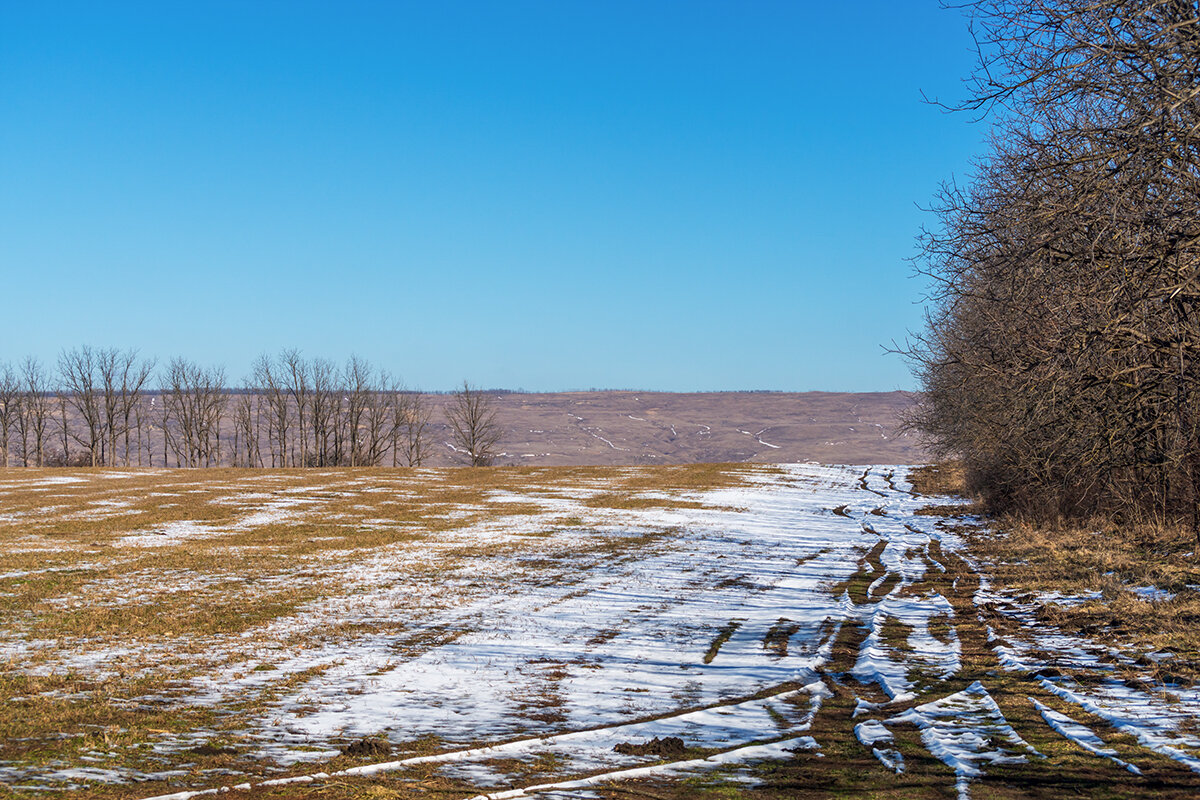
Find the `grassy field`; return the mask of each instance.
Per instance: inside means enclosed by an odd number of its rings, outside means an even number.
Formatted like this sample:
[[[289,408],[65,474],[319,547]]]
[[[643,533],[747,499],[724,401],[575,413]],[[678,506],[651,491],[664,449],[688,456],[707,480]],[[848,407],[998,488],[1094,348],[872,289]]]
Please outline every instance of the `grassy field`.
[[[130,799],[252,783],[251,797],[468,797],[558,784],[552,796],[765,798],[848,796],[1195,796],[1200,783],[1200,696],[1196,692],[1197,562],[1168,531],[1146,548],[1121,530],[1053,532],[983,526],[962,503],[921,494],[953,488],[953,475],[863,468],[694,465],[689,466],[297,471],[9,471],[0,476],[0,653],[0,789],[13,796],[44,797],[47,790]]]

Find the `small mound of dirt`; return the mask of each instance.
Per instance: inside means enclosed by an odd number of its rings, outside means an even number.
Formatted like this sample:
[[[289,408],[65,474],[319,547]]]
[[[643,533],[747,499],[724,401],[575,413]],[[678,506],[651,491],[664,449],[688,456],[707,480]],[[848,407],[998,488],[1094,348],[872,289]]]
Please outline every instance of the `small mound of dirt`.
[[[389,755],[391,752],[391,747],[385,742],[379,739],[372,739],[364,738],[342,747],[341,751],[343,755],[356,757],[371,756],[371,757]]]
[[[231,755],[236,754],[236,750],[229,747],[221,747],[206,743],[189,750],[189,754],[208,757],[222,755]]]
[[[639,744],[624,742],[616,744],[613,749],[617,754],[643,756],[650,755],[664,757],[677,757],[685,754],[686,750],[683,740],[679,737],[669,736],[665,737],[656,737],[646,742]]]

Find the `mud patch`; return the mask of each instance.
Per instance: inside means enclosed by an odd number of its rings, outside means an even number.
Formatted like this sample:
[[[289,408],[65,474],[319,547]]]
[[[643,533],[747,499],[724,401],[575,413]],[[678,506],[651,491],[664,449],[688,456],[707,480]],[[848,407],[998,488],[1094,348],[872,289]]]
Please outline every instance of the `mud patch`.
[[[377,738],[362,738],[340,748],[343,755],[354,757],[377,757],[391,755],[391,745]]]
[[[204,757],[212,757],[224,755],[234,755],[238,752],[234,748],[228,747],[223,747],[207,743],[193,748],[187,751],[191,754]]]
[[[657,737],[640,744],[626,742],[618,743],[613,747],[613,751],[622,755],[645,756],[654,756],[668,758],[680,757],[686,754],[686,747],[681,737],[671,736]]]

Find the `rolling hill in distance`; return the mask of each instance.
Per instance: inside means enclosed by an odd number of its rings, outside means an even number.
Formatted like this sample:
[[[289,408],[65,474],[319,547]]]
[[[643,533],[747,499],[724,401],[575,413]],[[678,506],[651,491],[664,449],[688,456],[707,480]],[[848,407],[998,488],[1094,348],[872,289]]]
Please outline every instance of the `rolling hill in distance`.
[[[506,393],[495,395],[496,418],[503,431],[497,465],[671,464],[721,462],[921,463],[929,459],[917,435],[900,430],[900,412],[914,401],[911,394],[900,392],[866,393],[812,392],[726,392],[680,393],[624,391],[593,391],[554,393]],[[442,409],[451,397],[431,394],[427,399],[433,409],[429,466],[455,463]]]

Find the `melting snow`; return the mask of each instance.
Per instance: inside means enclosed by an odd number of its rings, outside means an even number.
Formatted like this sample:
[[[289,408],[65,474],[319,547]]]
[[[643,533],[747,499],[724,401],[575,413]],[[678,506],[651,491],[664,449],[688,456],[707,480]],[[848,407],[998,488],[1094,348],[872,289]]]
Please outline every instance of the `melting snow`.
[[[548,753],[571,772],[595,772],[594,777],[493,792],[491,798],[583,790],[604,780],[685,774],[818,749],[807,733],[825,697],[834,641],[847,625],[862,625],[866,634],[851,668],[853,678],[880,686],[887,702],[857,701],[854,735],[885,767],[901,773],[906,767],[892,735],[895,724],[915,724],[925,747],[955,771],[960,796],[992,764],[1019,763],[1040,755],[1014,730],[983,683],[907,709],[963,670],[955,609],[944,594],[921,587],[946,572],[951,551],[969,561],[958,535],[913,512],[930,500],[912,495],[903,470],[808,465],[752,474],[738,487],[685,495],[643,493],[646,498],[699,500],[705,508],[594,509],[585,501],[609,489],[602,480],[560,492],[546,487],[486,494],[485,503],[533,505],[538,511],[439,532],[416,548],[403,544],[359,553],[355,561],[319,565],[339,572],[345,590],[228,641],[214,641],[213,663],[242,652],[236,663],[204,667],[175,703],[221,708],[289,682],[245,733],[256,743],[254,755],[280,765],[328,759],[346,739],[384,734],[397,743],[428,735],[461,747],[487,740],[505,743],[357,767],[334,775],[367,775],[426,762],[485,787],[507,780],[505,764]],[[1132,734],[1145,746],[1200,772],[1200,740],[1187,730],[1200,717],[1200,691],[1167,686],[1150,695],[1112,680],[1085,684],[1039,676],[1043,688]],[[988,636],[1004,667],[1032,673],[1052,662],[1101,676],[1111,673],[1106,647],[1036,625],[1030,609],[994,594],[984,579],[975,602],[1004,604],[1023,626],[1024,638]],[[132,532],[118,540],[123,547],[153,547],[305,518],[315,501],[311,487],[294,493],[239,496],[233,523],[180,522]],[[1086,727],[1030,697],[1047,725],[1080,746],[1136,772]],[[665,765],[613,751],[614,744],[675,736],[702,752]],[[43,784],[136,779],[135,772],[62,764],[21,773]],[[462,559],[433,579],[418,579],[416,568],[439,562],[443,549],[496,544],[496,553]],[[118,649],[96,647],[61,656],[57,665],[101,675]],[[337,623],[376,625],[399,618],[407,627],[333,640],[311,636]],[[54,643],[5,642],[0,653],[16,659],[34,650],[50,659]],[[873,579],[861,603],[836,586],[869,573]],[[143,601],[136,587],[112,584],[130,604]],[[207,577],[172,575],[181,591]],[[329,776],[317,773],[268,783],[306,783]],[[169,755],[184,739],[158,741],[156,750]],[[172,799],[220,793],[215,789],[176,792]],[[529,550],[527,535],[545,536],[543,550]],[[599,428],[583,430],[612,447]],[[564,530],[553,519],[580,518]],[[1061,595],[1040,602],[1077,602]]]
[[[1041,755],[1018,735],[1005,718],[1001,710],[981,683],[976,681],[963,691],[916,707],[892,718],[888,722],[911,722],[921,729],[922,740],[928,750],[954,770],[958,778],[959,798],[966,798],[969,779],[982,775],[981,764],[1010,764],[1026,762],[1026,754]]]
[[[1050,708],[1033,697],[1029,699],[1050,727],[1082,748],[1097,755],[1110,759],[1134,774],[1140,775],[1141,771],[1135,766],[1118,758],[1116,751],[1106,746],[1103,741],[1090,729],[1067,716]]]

